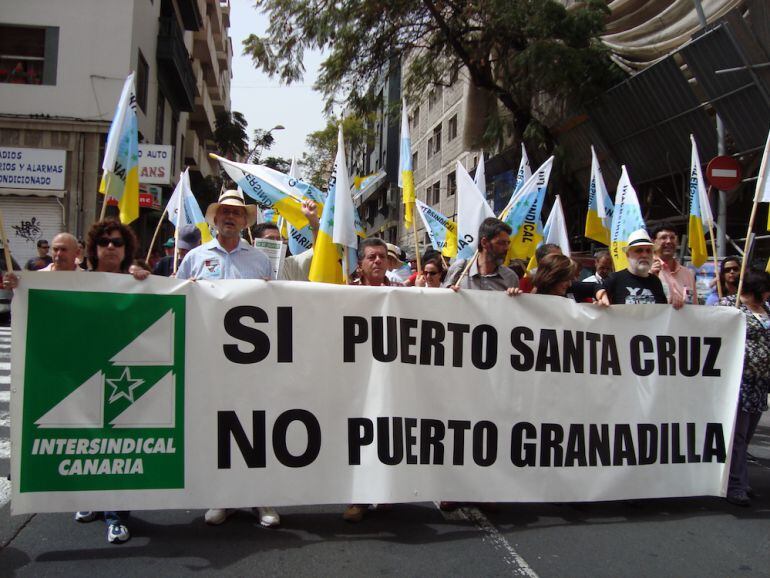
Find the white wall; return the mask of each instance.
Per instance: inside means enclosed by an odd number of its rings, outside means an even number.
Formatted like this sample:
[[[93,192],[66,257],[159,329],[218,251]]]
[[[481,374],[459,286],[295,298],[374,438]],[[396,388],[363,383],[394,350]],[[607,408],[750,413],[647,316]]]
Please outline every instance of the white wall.
[[[146,59],[153,66],[155,59],[155,39],[145,51],[146,36],[153,34],[157,37],[157,14],[160,2],[147,0],[18,0],[0,2],[0,23],[59,27],[58,63],[56,85],[20,85],[0,83],[0,112],[14,114],[45,114],[93,120],[108,120],[112,118],[125,77],[136,64],[136,44],[140,43]],[[140,25],[135,17],[135,3],[137,13],[145,13],[147,9],[157,12],[152,26]],[[138,28],[142,37],[132,41],[133,30]],[[155,73],[151,70],[150,96],[158,89],[151,89]],[[153,95],[152,104],[148,103],[148,111],[155,103]],[[144,26],[154,31],[143,31]]]

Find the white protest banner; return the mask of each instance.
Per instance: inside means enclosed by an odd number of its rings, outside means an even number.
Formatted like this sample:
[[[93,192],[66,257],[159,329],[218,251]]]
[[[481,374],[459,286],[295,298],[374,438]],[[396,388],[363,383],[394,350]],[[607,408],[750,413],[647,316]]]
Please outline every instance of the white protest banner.
[[[273,280],[277,279],[283,263],[286,253],[287,247],[282,241],[264,238],[259,238],[254,240],[254,246],[264,252],[270,260],[272,270]]]
[[[743,315],[729,307],[612,306],[609,310],[552,296],[524,295],[514,298],[498,292],[343,286],[251,280],[189,282],[155,277],[139,283],[128,275],[26,273],[12,303],[14,320],[11,407],[13,512],[230,507],[335,503],[383,503],[440,500],[460,501],[565,502],[724,494],[743,354],[745,323]]]

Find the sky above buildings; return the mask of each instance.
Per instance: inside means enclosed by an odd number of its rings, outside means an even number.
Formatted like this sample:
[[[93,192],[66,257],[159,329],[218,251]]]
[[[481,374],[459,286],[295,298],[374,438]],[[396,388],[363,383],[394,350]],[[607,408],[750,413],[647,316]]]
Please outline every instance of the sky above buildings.
[[[255,129],[270,129],[278,124],[283,125],[286,129],[273,132],[276,141],[269,154],[289,159],[293,156],[300,158],[306,149],[305,140],[307,134],[325,127],[322,96],[312,89],[322,57],[317,53],[307,53],[305,57],[306,71],[304,81],[288,86],[282,85],[256,69],[249,57],[242,55],[243,48],[242,41],[252,33],[263,35],[269,24],[269,18],[255,9],[251,0],[231,0],[230,34],[233,46],[233,75],[231,87],[231,109],[243,113],[248,123],[248,131],[250,140]]]

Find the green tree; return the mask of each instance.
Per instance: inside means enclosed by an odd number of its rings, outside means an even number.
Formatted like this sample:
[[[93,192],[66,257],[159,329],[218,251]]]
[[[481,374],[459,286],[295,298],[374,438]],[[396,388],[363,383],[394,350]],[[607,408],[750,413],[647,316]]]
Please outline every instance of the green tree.
[[[553,141],[538,110],[555,97],[568,100],[570,106],[580,105],[616,82],[623,74],[610,62],[608,50],[598,41],[608,9],[605,0],[585,0],[567,9],[557,0],[346,0],[342,2],[321,2],[317,0],[255,0],[256,7],[269,15],[271,23],[264,38],[252,34],[244,42],[244,53],[251,56],[256,66],[287,83],[302,80],[304,50],[321,49],[326,54],[316,86],[327,98],[327,112],[340,100],[357,107],[367,102],[366,92],[393,57],[408,63],[405,81],[407,99],[420,102],[431,86],[451,84],[461,69],[465,69],[476,87],[486,92],[509,113],[500,118],[490,115],[487,131],[500,135],[507,127],[516,141],[527,140],[528,144],[553,148]]]
[[[307,181],[320,189],[326,189],[331,173],[336,155],[338,140],[339,119],[333,117],[328,119],[325,128],[308,134],[306,141],[309,151],[304,153],[300,163],[304,170],[304,176]],[[359,116],[350,115],[342,119],[343,133],[346,145],[351,150],[358,150],[371,144],[373,133],[369,125]]]
[[[215,124],[214,138],[220,155],[232,160],[245,156],[248,151],[248,136],[246,129],[248,124],[242,113],[235,111],[224,111],[216,115]]]
[[[281,157],[273,156],[269,156],[263,160],[261,164],[273,169],[284,173],[288,173],[291,167],[291,160]]]

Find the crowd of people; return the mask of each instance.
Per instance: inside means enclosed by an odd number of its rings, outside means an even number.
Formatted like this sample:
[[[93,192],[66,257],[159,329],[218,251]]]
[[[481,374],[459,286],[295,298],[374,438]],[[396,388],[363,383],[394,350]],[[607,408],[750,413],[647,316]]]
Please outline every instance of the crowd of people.
[[[535,253],[536,268],[528,272],[522,261],[505,266],[512,231],[509,224],[491,217],[480,225],[477,255],[472,260],[458,259],[449,266],[441,252],[429,250],[421,257],[420,267],[414,267],[401,249],[378,238],[363,239],[358,246],[358,266],[347,282],[353,286],[383,286],[434,289],[501,291],[512,297],[525,293],[556,296],[606,306],[621,304],[669,304],[677,309],[698,304],[698,293],[693,272],[677,261],[678,237],[676,230],[668,225],[658,226],[650,235],[644,230],[633,232],[624,248],[629,268],[614,273],[608,251],[596,253],[594,274],[580,281],[581,267],[556,245],[542,244]],[[738,506],[750,506],[752,491],[748,484],[747,451],[762,412],[767,410],[770,357],[770,275],[764,271],[747,270],[739,297],[740,260],[731,256],[722,261],[718,275],[723,297],[716,288],[706,299],[706,304],[736,307],[736,300],[747,320],[746,351],[739,398],[736,402],[737,420],[726,500]],[[176,236],[164,244],[169,253],[155,265],[152,273],[184,279],[271,279],[273,267],[265,254],[243,238],[244,231],[253,227],[253,237],[281,240],[279,228],[273,222],[256,225],[256,206],[245,203],[241,191],[227,190],[206,210],[206,221],[217,233],[211,241],[202,244],[200,230],[192,225],[181,226]],[[130,274],[140,281],[150,276],[150,267],[137,257],[138,240],[130,228],[112,219],[93,223],[84,246],[70,233],[60,233],[52,239],[53,256],[48,256],[49,244],[44,239],[38,242],[39,257],[28,262],[27,269],[50,271],[89,271]],[[130,539],[127,523],[128,512],[77,512],[74,519],[85,523],[101,517],[107,522],[107,539],[114,544]],[[307,282],[313,249],[285,258],[278,279]],[[273,507],[254,507],[262,525],[274,528],[280,524],[280,517]],[[360,522],[370,509],[368,504],[350,504],[342,515],[346,521]],[[208,525],[222,524],[234,510],[211,507],[203,517]],[[301,207],[315,236],[319,226],[316,203],[305,201]],[[17,287],[19,276],[13,272],[6,272],[2,278],[5,289]],[[442,507],[451,508],[455,505],[442,502]]]

